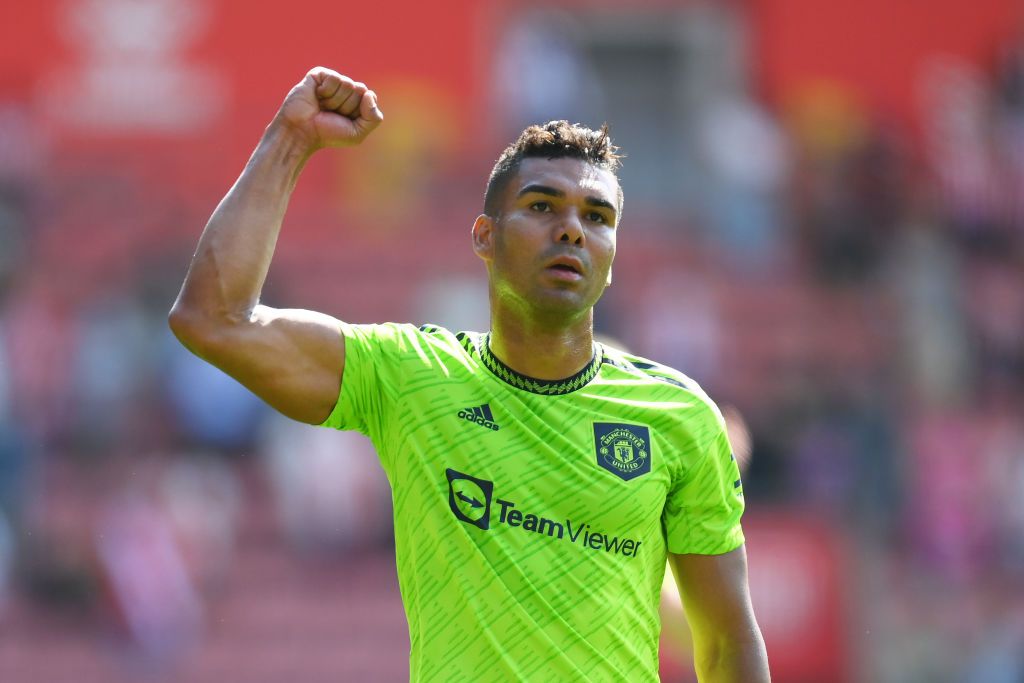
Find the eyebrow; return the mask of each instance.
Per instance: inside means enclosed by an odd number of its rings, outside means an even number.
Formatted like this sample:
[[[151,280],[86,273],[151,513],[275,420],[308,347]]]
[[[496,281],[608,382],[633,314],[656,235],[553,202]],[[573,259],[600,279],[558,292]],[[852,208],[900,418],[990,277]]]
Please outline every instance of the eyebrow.
[[[528,194],[540,194],[560,198],[565,197],[565,192],[553,187],[537,184],[529,184],[521,189],[516,197],[522,197]],[[594,196],[587,196],[584,200],[586,204],[597,207],[608,209],[614,214],[617,212],[615,205],[604,199]]]

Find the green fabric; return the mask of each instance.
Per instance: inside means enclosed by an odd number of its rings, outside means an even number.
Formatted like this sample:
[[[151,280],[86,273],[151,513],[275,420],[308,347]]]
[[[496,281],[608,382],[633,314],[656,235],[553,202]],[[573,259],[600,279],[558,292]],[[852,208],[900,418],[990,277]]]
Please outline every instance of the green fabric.
[[[386,325],[345,325],[345,370],[338,404],[322,426],[361,431],[373,440],[392,486],[399,581],[411,632],[411,681],[658,681],[659,593],[666,565],[666,553],[722,554],[741,546],[743,500],[738,471],[717,408],[693,381],[672,369],[598,345],[591,365],[562,383],[530,379],[512,371],[488,351],[486,334],[452,332],[432,326]]]

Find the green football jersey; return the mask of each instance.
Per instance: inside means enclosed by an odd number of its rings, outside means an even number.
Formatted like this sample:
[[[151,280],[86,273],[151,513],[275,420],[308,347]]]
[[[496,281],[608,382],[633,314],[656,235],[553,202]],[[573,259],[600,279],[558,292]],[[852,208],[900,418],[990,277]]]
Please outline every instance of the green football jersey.
[[[338,403],[322,426],[358,430],[372,438],[392,488],[398,577],[411,633],[410,672],[411,681],[658,681],[659,595],[668,553],[722,554],[741,546],[742,486],[718,409],[692,380],[669,368],[596,344],[593,361],[577,374],[562,381],[535,380],[513,371],[490,352],[486,333],[455,333],[433,326],[345,324],[345,371]]]

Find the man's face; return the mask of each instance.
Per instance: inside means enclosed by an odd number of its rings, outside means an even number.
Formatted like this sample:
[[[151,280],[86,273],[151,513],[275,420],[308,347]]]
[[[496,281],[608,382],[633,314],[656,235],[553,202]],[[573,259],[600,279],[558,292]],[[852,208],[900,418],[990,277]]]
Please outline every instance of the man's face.
[[[607,285],[616,247],[616,233],[619,184],[613,173],[582,160],[570,158],[527,158],[522,161],[518,172],[505,189],[499,215],[494,217],[481,216],[474,227],[474,249],[487,263],[493,292],[498,298],[497,304],[520,309],[527,316],[572,320],[589,311],[600,297]]]

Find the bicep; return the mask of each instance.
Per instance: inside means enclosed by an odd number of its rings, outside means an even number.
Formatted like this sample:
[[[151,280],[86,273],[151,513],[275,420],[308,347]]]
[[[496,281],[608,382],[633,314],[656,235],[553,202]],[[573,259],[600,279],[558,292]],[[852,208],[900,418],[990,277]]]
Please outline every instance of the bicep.
[[[191,343],[183,337],[183,342],[195,353],[234,378],[284,415],[306,423],[319,424],[327,418],[338,399],[344,367],[345,344],[340,321],[326,314],[300,309],[277,309],[260,305],[255,308],[249,320],[219,326],[215,331],[202,336],[202,343]]]

